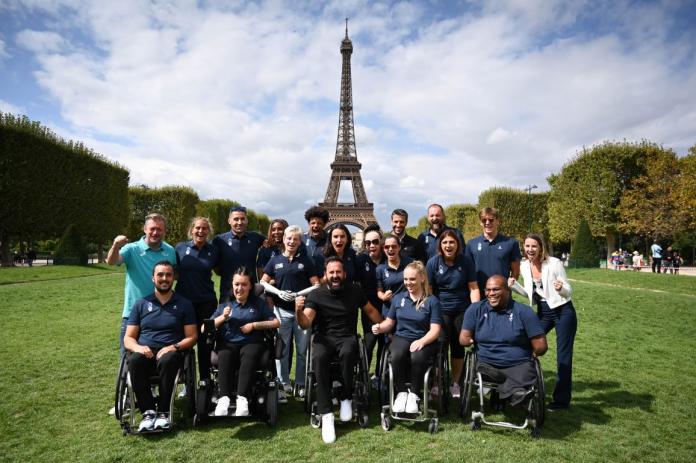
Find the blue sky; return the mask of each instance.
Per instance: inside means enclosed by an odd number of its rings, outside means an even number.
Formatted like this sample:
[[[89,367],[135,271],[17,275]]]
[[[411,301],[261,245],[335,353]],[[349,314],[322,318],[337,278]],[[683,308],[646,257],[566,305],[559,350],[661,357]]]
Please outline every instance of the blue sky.
[[[302,226],[302,211],[324,197],[335,150],[344,17],[350,17],[349,33],[353,43],[353,92],[358,156],[367,193],[384,228],[391,210],[402,206],[415,218],[424,214],[427,203],[475,203],[480,192],[496,184],[520,188],[533,183],[547,190],[546,176],[559,170],[580,148],[607,140],[651,140],[682,154],[696,142],[696,1],[555,1],[551,0],[370,2],[358,0],[327,2],[257,1],[253,2],[177,1],[0,0],[0,109],[40,121],[65,138],[78,140],[131,170],[131,183],[190,185],[203,198],[232,198],[272,217],[283,217]]]

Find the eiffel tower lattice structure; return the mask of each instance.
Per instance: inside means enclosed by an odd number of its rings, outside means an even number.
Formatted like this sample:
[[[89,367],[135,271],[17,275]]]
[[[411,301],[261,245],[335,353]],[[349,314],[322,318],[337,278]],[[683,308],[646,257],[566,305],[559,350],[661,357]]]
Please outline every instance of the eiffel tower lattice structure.
[[[351,66],[352,43],[348,36],[348,28],[346,19],[346,34],[341,44],[340,51],[342,55],[342,68],[340,106],[337,142],[334,162],[330,163],[332,171],[324,202],[319,205],[329,210],[330,218],[328,225],[340,223],[353,225],[363,229],[369,225],[377,222],[374,213],[373,203],[368,202],[360,173],[361,165],[357,159],[354,129]],[[354,202],[338,202],[341,181],[351,181]]]

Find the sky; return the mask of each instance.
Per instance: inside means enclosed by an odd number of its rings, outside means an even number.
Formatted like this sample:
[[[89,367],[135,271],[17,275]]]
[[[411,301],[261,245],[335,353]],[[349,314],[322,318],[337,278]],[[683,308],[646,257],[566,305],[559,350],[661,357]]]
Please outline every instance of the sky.
[[[557,172],[583,148],[605,141],[652,141],[683,155],[696,141],[696,0],[635,1],[529,0],[375,2],[360,0],[327,1],[117,0],[0,0],[0,111],[25,115],[47,126],[63,138],[77,140],[130,170],[131,184],[191,186],[202,199],[233,199],[259,212],[304,226],[303,211],[324,199],[336,146],[341,76],[340,43],[345,33],[345,17],[353,44],[352,67],[354,113],[357,154],[367,195],[384,229],[394,208],[406,208],[414,224],[430,204],[477,203],[479,193],[493,186],[549,188],[546,177]],[[341,188],[339,200],[351,200],[349,188]]]

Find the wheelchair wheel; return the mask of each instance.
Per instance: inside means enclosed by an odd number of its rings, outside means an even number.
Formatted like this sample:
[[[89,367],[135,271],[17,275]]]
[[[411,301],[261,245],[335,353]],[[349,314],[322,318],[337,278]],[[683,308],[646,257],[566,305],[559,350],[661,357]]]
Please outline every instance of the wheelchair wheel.
[[[319,414],[317,412],[317,408],[316,404],[313,404],[311,408],[310,417],[310,423],[311,427],[317,429],[321,427],[321,418]]]
[[[197,371],[196,366],[196,357],[192,348],[186,355],[184,361],[184,383],[186,387],[186,395],[188,402],[187,407],[188,417],[194,417],[197,411],[196,406],[196,375]]]
[[[202,382],[201,386],[196,391],[196,395],[194,420],[193,422],[194,426],[205,422],[208,417],[208,412],[212,397],[212,385],[209,380]]]
[[[468,350],[465,355],[463,378],[461,392],[461,401],[460,416],[466,421],[470,419],[470,414],[472,406],[475,377],[475,355]]]
[[[448,388],[449,384],[447,371],[448,367],[447,350],[443,348],[443,352],[438,353],[436,361],[436,383],[438,392],[437,401],[438,416],[443,416],[447,414],[449,405],[448,400]]]
[[[381,364],[381,369],[379,377],[379,402],[380,406],[390,405],[389,388],[390,386],[389,381],[389,377],[388,370],[389,372],[388,361],[388,352],[386,346],[382,354]]]
[[[359,410],[366,412],[369,408],[369,400],[370,384],[367,351],[363,337],[358,337],[359,359],[359,377],[359,384],[356,385],[356,391],[358,395],[360,407]]]
[[[266,395],[266,405],[267,423],[272,427],[276,425],[278,417],[278,389],[279,385],[277,384],[273,387],[269,388]]]
[[[314,399],[316,385],[314,381],[314,374],[311,372],[306,375],[305,381],[305,387],[304,408],[306,413],[312,413],[312,406]]]
[[[545,420],[546,402],[546,395],[544,377],[540,362],[537,357],[535,360],[535,365],[537,376],[537,382],[536,386],[537,390],[536,395],[534,399],[535,403],[535,409],[537,425],[540,429],[543,425]]]
[[[439,428],[439,422],[437,418],[432,418],[428,426],[428,433],[433,434],[437,432]]]
[[[381,416],[381,425],[384,431],[388,431],[392,428],[393,424],[391,419],[389,415],[382,413]]]
[[[126,407],[128,391],[126,386],[127,376],[127,364],[125,354],[121,358],[119,365],[118,373],[115,386],[115,399],[114,403],[115,413],[115,418],[120,422],[122,418]]]

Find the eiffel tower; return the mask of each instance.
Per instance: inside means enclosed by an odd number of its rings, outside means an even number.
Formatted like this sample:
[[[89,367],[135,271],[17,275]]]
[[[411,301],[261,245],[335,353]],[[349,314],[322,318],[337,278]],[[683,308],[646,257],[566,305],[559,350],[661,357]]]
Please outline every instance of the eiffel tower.
[[[340,51],[342,55],[342,69],[340,103],[338,131],[335,159],[331,164],[332,171],[324,202],[319,205],[329,210],[330,218],[328,225],[340,223],[353,225],[363,229],[369,225],[377,222],[374,213],[373,203],[368,202],[360,173],[361,165],[357,159],[354,130],[351,67],[352,43],[348,36],[348,22],[346,18],[346,26],[345,37],[341,43]],[[338,202],[339,191],[342,179],[351,182],[354,202]]]

